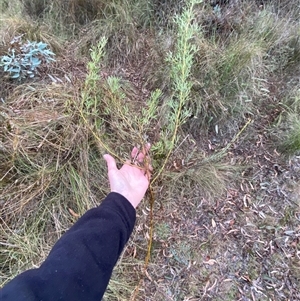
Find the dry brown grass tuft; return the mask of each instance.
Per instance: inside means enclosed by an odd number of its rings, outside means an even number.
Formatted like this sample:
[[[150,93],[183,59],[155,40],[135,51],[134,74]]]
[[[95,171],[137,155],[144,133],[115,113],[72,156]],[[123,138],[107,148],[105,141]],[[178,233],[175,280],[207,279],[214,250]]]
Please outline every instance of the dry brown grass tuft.
[[[95,142],[89,143],[90,137],[89,129],[80,120],[76,102],[77,98],[78,88],[69,83],[61,84],[38,84],[24,84],[17,87],[1,106],[1,148],[0,153],[1,161],[0,165],[1,173],[1,207],[2,235],[1,242],[4,247],[1,252],[1,273],[12,277],[20,271],[40,262],[47,255],[49,248],[81,214],[90,208],[96,205],[107,191],[107,187],[99,185],[99,175],[104,173],[104,165],[98,147]],[[14,256],[14,262],[6,260],[10,256]],[[8,281],[6,276],[2,281]]]
[[[80,140],[80,131],[73,127],[68,115],[66,104],[72,96],[65,85],[53,85],[49,86],[41,85],[22,85],[17,87],[12,95],[6,100],[5,104],[1,106],[2,110],[2,121],[1,142],[2,140],[1,164],[3,172],[3,177],[7,183],[11,183],[12,194],[6,189],[7,201],[4,207],[6,214],[15,213],[15,210],[24,210],[24,206],[31,200],[44,193],[47,189],[55,173],[64,163],[65,158],[74,152],[76,154],[77,145]],[[21,187],[26,190],[28,188],[30,197],[20,198]],[[16,175],[22,178],[16,182]],[[31,183],[30,188],[25,186]],[[9,205],[10,201],[14,210]],[[20,187],[16,190],[16,185]]]
[[[34,1],[34,2],[26,0],[20,0],[27,14],[36,19],[42,18],[48,15],[48,14],[52,14],[56,16],[61,15],[61,21],[68,23],[78,24],[82,25],[90,22],[94,20],[98,17],[103,16],[103,12],[108,4],[102,0],[90,0],[86,1],[78,0],[70,0],[64,1],[58,0],[52,1],[51,4],[41,0]]]
[[[1,39],[0,50],[1,50],[0,55],[4,55],[7,50],[10,46],[10,42],[16,37],[22,35],[25,42],[27,40],[32,41],[41,41],[46,43],[52,48],[54,52],[59,53],[62,49],[61,40],[53,35],[49,30],[47,26],[40,24],[29,19],[21,19],[18,17],[9,17],[1,20],[0,25],[0,35]]]

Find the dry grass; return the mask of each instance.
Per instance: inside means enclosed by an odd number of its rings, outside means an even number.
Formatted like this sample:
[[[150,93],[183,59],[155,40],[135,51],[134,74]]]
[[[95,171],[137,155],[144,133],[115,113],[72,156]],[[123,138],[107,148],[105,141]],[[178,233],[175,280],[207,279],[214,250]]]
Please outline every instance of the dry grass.
[[[49,5],[44,1],[21,1],[16,3],[0,0],[3,11],[0,22],[0,56],[6,52],[13,37],[22,34],[27,39],[47,42],[56,54],[56,63],[42,68],[35,79],[16,83],[2,75],[0,97],[0,276],[2,285],[25,269],[38,266],[47,255],[53,244],[86,210],[98,204],[109,191],[103,153],[109,151],[118,157],[120,163],[127,159],[130,149],[147,141],[153,144],[152,156],[155,181],[151,184],[155,195],[154,207],[149,206],[148,196],[137,211],[138,219],[134,232],[116,268],[105,297],[108,301],[133,299],[135,289],[139,292],[134,300],[296,300],[300,299],[299,240],[299,186],[300,182],[299,141],[299,30],[297,1],[260,1],[230,1],[217,7],[204,0],[194,8],[196,30],[186,44],[194,47],[191,72],[183,81],[192,89],[177,110],[179,90],[168,53],[179,54],[177,25],[173,21],[173,12],[183,12],[185,1],[154,1],[151,6],[148,1],[96,1],[65,1],[63,7],[58,0]],[[150,261],[145,274],[144,266],[149,240],[152,208],[154,228]],[[184,122],[174,131],[174,112],[185,112]],[[104,35],[108,42],[100,50],[99,42]]]

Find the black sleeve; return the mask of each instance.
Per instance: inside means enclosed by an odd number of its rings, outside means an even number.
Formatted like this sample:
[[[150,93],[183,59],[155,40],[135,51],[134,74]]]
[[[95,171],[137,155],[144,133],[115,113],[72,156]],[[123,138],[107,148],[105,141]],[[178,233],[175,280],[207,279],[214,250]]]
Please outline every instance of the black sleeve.
[[[132,232],[135,221],[135,210],[128,200],[118,193],[110,193],[100,206],[86,212],[57,242],[46,259],[38,269],[29,270],[19,275],[6,285],[0,292],[0,301],[81,301],[85,300],[90,301],[100,301],[106,289],[114,267],[123,248]]]

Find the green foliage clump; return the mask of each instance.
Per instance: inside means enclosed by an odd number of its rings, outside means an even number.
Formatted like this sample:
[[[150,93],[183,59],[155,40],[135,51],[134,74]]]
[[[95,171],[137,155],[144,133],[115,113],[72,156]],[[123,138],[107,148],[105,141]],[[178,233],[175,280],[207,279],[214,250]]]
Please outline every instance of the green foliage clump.
[[[281,151],[288,154],[294,154],[299,152],[300,150],[300,120],[298,116],[292,116],[291,119],[290,124],[290,128],[286,137],[280,147]]]
[[[176,17],[175,22],[177,26],[176,47],[174,52],[169,54],[168,59],[170,66],[172,96],[167,100],[166,104],[168,112],[165,117],[165,121],[166,127],[161,132],[162,139],[153,146],[153,151],[161,155],[164,154],[165,159],[161,166],[160,170],[154,180],[155,180],[162,171],[178,141],[178,133],[179,129],[185,122],[191,113],[186,105],[190,100],[190,95],[193,83],[191,79],[192,73],[192,68],[195,55],[198,49],[196,45],[193,43],[193,39],[200,30],[198,26],[194,21],[194,13],[193,9],[195,4],[202,1],[191,1],[182,14]]]
[[[144,144],[152,121],[157,117],[157,111],[158,101],[161,95],[161,90],[154,90],[150,95],[144,106],[140,107],[138,114],[132,114],[137,108],[135,105],[136,101],[131,98],[131,85],[126,81],[119,77],[111,75],[104,79],[100,75],[100,67],[105,56],[105,48],[107,44],[107,39],[103,36],[96,46],[91,49],[91,59],[88,65],[88,73],[82,90],[80,112],[83,121],[87,124],[98,144],[107,151],[117,156],[112,145],[117,141],[123,144],[132,141],[137,144]]]

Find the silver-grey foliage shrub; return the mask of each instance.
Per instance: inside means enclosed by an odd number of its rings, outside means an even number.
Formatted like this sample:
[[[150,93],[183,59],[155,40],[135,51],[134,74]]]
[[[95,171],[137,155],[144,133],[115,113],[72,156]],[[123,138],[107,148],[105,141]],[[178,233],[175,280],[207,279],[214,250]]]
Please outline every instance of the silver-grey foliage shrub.
[[[41,64],[45,63],[49,63],[56,60],[54,58],[55,54],[49,49],[47,44],[42,42],[22,41],[22,35],[14,38],[11,42],[11,46],[8,50],[7,54],[0,57],[0,66],[2,66],[4,71],[8,73],[11,78],[20,80],[28,77],[32,78],[37,74],[37,69]]]

